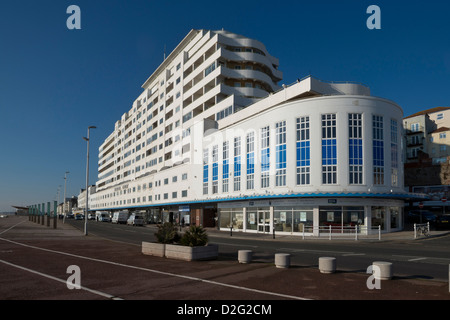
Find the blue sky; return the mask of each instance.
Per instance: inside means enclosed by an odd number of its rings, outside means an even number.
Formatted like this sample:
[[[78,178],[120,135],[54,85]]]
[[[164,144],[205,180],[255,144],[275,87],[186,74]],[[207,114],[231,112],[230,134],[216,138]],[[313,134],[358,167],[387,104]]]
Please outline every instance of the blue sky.
[[[95,184],[98,147],[114,128],[114,123],[128,110],[141,91],[141,86],[163,60],[164,46],[169,54],[191,29],[224,29],[263,41],[270,53],[280,59],[280,70],[285,74],[282,83],[289,84],[309,74],[323,80],[362,82],[370,87],[373,95],[393,100],[404,109],[405,116],[428,108],[450,105],[450,2],[440,0],[418,1],[343,0],[339,1],[239,1],[213,2],[209,1],[79,0],[56,0],[24,1],[0,1],[0,134],[1,140],[0,169],[0,211],[12,211],[11,205],[27,205],[56,200],[57,188],[61,186],[61,202],[64,188],[64,173],[68,170],[67,196],[77,195],[85,185],[86,161],[86,142],[81,138],[87,135],[87,126],[94,125],[99,128],[91,131],[90,183]],[[381,30],[370,30],[366,27],[367,9],[373,3],[381,8]],[[65,24],[70,15],[65,12],[71,4],[81,8],[81,30],[68,30]]]

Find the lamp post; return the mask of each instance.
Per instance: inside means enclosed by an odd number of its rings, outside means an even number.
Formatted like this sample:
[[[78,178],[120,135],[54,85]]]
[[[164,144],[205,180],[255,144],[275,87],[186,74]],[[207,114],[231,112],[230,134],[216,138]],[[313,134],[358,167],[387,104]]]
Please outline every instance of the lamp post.
[[[88,190],[89,182],[89,153],[90,133],[90,129],[96,129],[96,127],[94,126],[89,126],[88,129],[87,138],[83,137],[84,140],[87,141],[87,155],[86,174],[86,194],[85,213],[85,222],[84,233],[87,237],[88,233],[87,226],[88,204],[89,188]]]
[[[65,180],[64,192],[64,196],[63,213],[64,219],[66,215],[66,190],[67,178],[67,174],[71,172],[66,171],[65,174],[64,180]]]

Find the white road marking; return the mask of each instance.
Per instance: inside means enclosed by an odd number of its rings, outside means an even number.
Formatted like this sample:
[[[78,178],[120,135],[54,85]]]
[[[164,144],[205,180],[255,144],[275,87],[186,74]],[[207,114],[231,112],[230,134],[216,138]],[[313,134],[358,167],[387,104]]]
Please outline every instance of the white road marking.
[[[3,231],[1,233],[0,231],[0,235],[12,229],[18,225],[22,224],[23,223],[27,221],[23,221],[21,222],[20,222]]]
[[[420,258],[415,258],[407,260],[410,262],[424,260],[429,259],[425,257],[418,257]]]
[[[38,271],[27,268],[17,265],[11,263],[0,259],[0,263],[2,263],[22,270],[39,275],[46,278],[57,281],[62,283],[67,284],[67,281],[65,280],[60,279],[50,275],[39,272]],[[94,294],[99,295],[106,298],[116,300],[124,300],[122,299],[114,296],[100,291],[91,289],[80,285],[80,289],[83,290],[87,291]]]

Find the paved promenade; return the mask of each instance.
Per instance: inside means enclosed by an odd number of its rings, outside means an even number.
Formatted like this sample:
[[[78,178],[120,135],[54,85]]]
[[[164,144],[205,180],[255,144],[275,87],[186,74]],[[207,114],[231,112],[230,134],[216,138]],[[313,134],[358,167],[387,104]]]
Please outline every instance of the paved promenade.
[[[236,259],[219,256],[218,260],[199,262],[186,262],[142,255],[140,246],[107,240],[90,235],[85,237],[82,232],[67,224],[58,223],[57,229],[28,221],[28,217],[11,216],[0,220],[0,300],[94,300],[113,299],[136,300],[198,300],[205,301],[228,300],[233,301],[250,300],[257,301],[310,299],[315,300],[450,300],[449,283],[396,277],[388,281],[382,281],[380,290],[371,290],[366,287],[370,274],[339,271],[333,274],[321,274],[316,267],[292,265],[289,269],[278,269],[271,263],[261,263],[239,264]],[[69,289],[66,282],[72,274],[68,272],[68,266],[77,266],[80,270],[81,289]],[[384,241],[394,241],[406,236],[411,239],[411,232],[383,236]],[[245,237],[249,235],[236,234],[232,236]]]

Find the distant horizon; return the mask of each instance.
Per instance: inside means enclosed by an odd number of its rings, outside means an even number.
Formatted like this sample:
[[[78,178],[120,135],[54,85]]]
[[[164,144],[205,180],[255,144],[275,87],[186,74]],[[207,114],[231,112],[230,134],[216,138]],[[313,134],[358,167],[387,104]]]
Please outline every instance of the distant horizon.
[[[439,0],[429,0],[424,7],[422,2],[377,0],[321,1],[300,1],[274,6],[252,0],[244,1],[231,0],[219,10],[211,10],[211,3],[203,0],[154,2],[143,0],[128,2],[121,0],[77,0],[73,2],[23,0],[18,2],[0,2],[0,19],[3,27],[0,32],[2,72],[0,76],[2,121],[0,129],[4,149],[0,158],[0,211],[11,212],[13,206],[25,206],[62,199],[66,183],[66,197],[77,196],[86,186],[86,138],[88,126],[98,127],[91,131],[89,185],[95,185],[98,173],[98,148],[114,130],[115,122],[130,109],[133,103],[142,92],[142,85],[184,38],[192,29],[225,30],[261,41],[271,55],[279,59],[283,79],[278,85],[290,84],[309,75],[325,81],[346,81],[363,83],[369,87],[372,95],[393,101],[403,109],[405,117],[427,109],[450,106],[450,20],[448,16],[450,3]],[[373,3],[381,9],[380,29],[369,29],[370,15],[366,12]],[[75,21],[76,13],[66,13],[72,4],[78,7],[81,20]]]

